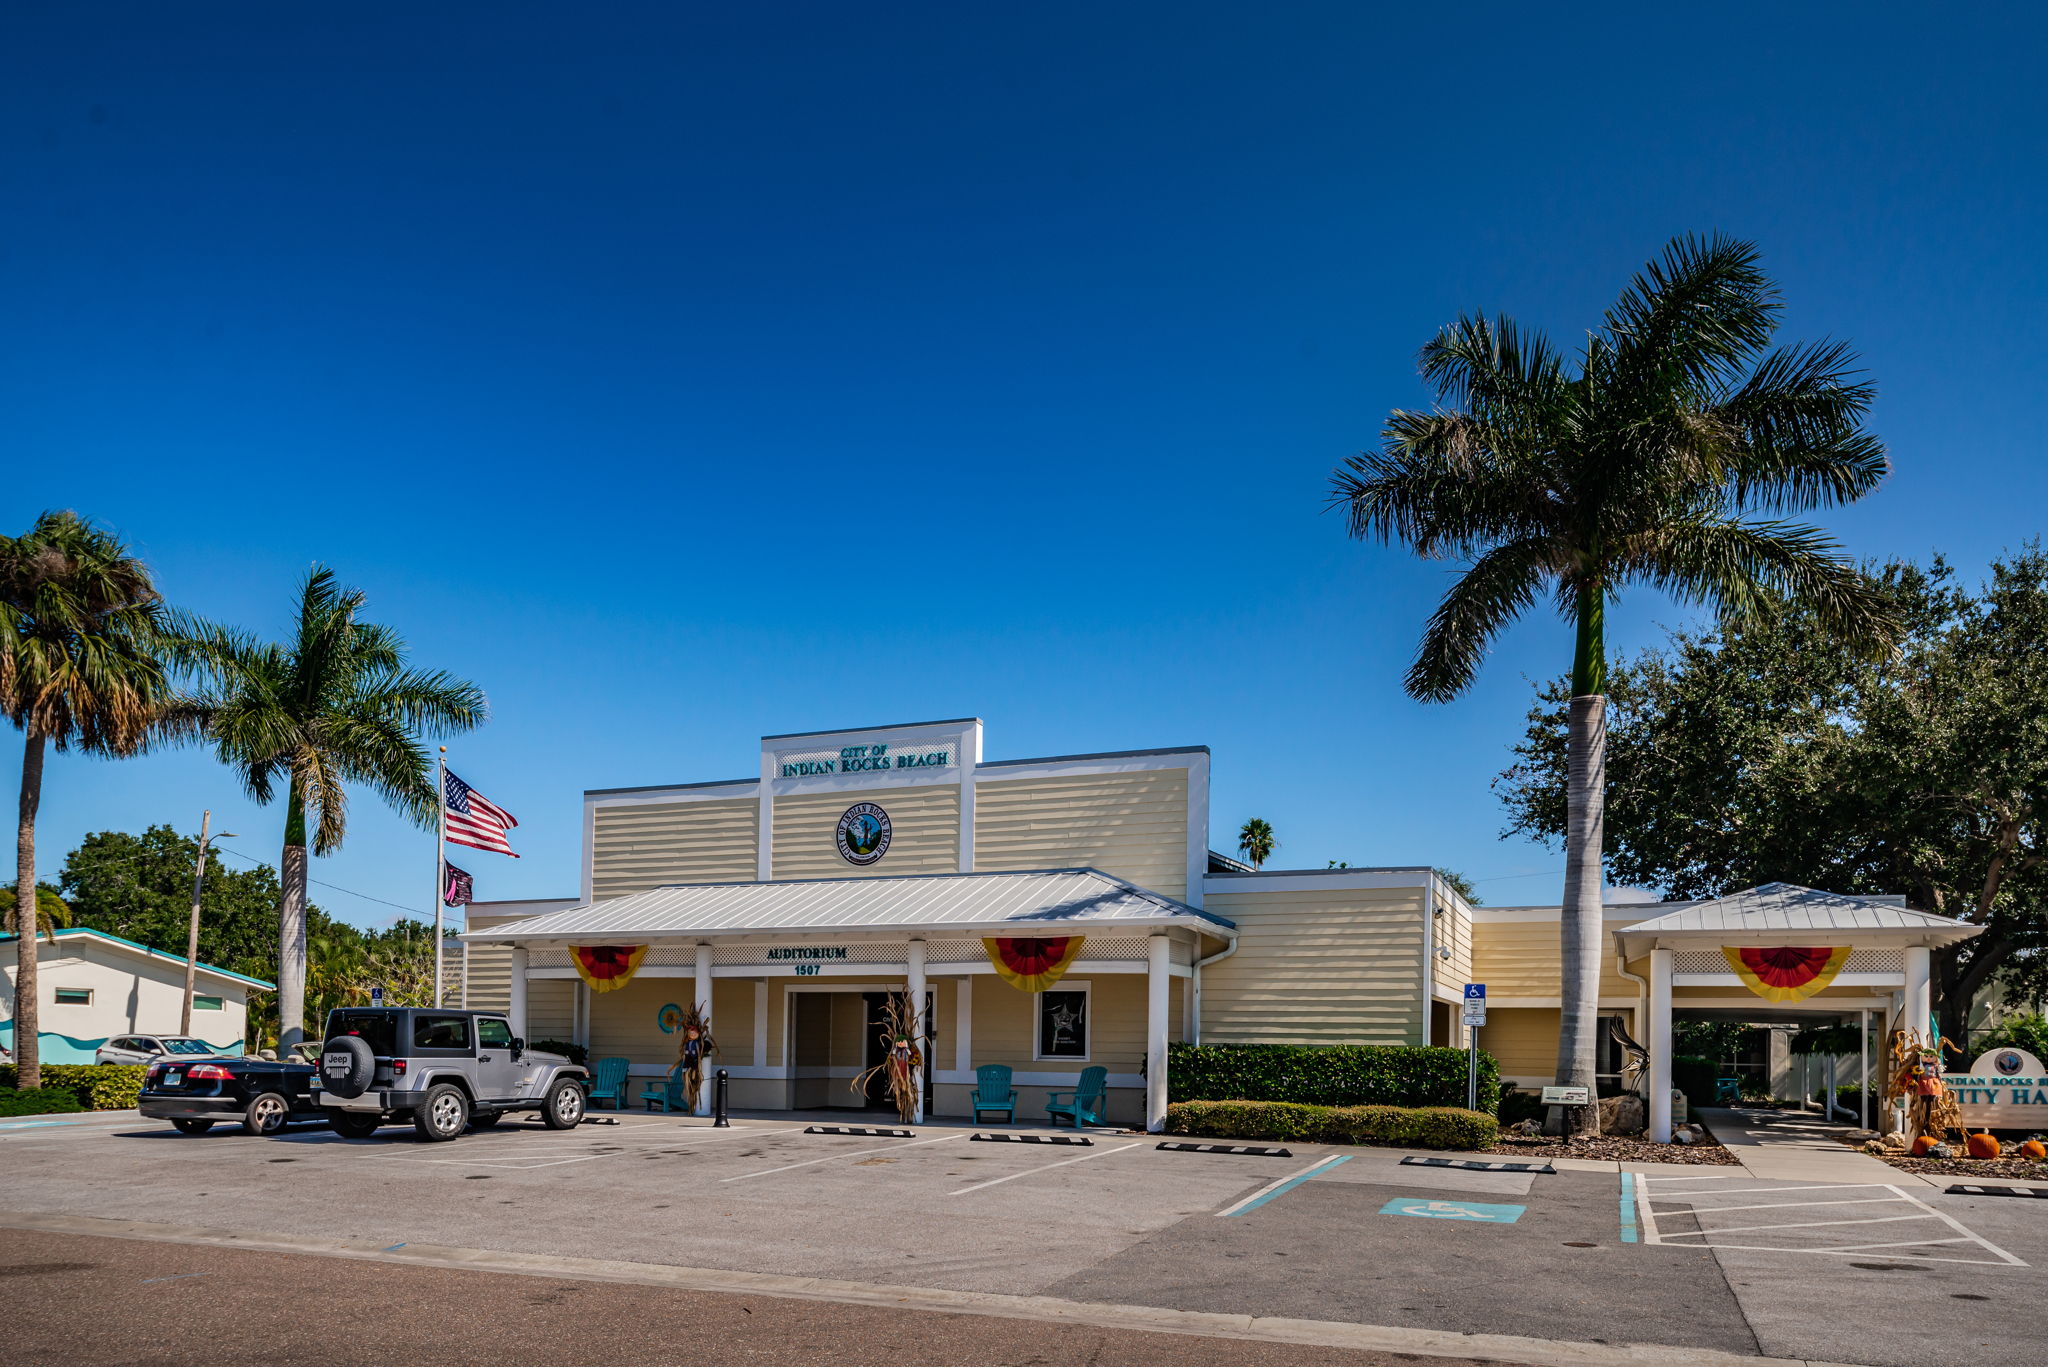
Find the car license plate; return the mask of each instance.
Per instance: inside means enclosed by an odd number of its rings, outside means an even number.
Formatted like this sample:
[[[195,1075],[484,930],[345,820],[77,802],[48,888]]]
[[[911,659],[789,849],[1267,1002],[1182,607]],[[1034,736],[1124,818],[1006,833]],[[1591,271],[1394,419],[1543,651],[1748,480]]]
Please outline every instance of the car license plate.
[[[165,1075],[165,1082],[167,1086],[176,1086],[181,1084],[183,1076],[183,1069],[171,1069]]]

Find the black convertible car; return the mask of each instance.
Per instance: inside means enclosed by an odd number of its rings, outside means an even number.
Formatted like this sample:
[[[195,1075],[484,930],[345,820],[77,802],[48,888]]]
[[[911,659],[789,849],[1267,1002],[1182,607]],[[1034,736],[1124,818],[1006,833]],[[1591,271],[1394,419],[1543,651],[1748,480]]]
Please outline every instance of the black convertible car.
[[[326,1113],[310,1091],[316,1069],[309,1065],[248,1058],[212,1058],[189,1063],[159,1062],[149,1067],[137,1107],[141,1116],[168,1119],[183,1134],[203,1134],[219,1122],[236,1122],[253,1135],[275,1135],[291,1120],[325,1120]]]

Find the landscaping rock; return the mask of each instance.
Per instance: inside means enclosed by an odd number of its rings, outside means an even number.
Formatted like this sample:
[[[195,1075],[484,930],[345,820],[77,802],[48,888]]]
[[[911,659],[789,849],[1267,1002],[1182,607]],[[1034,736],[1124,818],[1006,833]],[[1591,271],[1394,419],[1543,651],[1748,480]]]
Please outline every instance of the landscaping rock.
[[[1642,1098],[1632,1093],[1617,1095],[1599,1100],[1600,1127],[1602,1134],[1621,1135],[1641,1134],[1646,1128],[1646,1111]]]

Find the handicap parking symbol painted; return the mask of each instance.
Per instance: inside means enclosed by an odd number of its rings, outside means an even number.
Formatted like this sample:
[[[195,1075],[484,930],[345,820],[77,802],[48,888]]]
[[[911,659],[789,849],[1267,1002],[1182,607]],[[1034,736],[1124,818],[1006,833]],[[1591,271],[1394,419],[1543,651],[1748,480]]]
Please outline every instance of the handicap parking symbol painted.
[[[1418,1198],[1398,1198],[1385,1204],[1379,1213],[1448,1220],[1500,1224],[1515,1223],[1527,1208],[1521,1205],[1459,1202]]]

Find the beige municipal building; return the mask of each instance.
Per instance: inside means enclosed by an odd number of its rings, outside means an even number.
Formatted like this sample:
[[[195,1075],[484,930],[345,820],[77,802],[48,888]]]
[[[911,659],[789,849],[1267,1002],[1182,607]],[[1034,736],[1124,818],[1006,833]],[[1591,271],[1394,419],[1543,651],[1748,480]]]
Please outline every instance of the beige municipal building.
[[[1464,1044],[1457,1007],[1467,982],[1487,983],[1491,1010],[1481,1040],[1507,1078],[1529,1086],[1551,1082],[1560,996],[1556,908],[1475,909],[1427,866],[1257,871],[1210,850],[1210,752],[1204,746],[987,761],[979,719],[763,737],[757,772],[738,779],[585,792],[580,896],[471,906],[463,956],[466,1005],[510,1010],[527,1039],[575,1041],[596,1057],[627,1057],[636,1078],[659,1079],[678,1058],[677,1017],[692,1003],[707,1010],[735,1109],[803,1110],[879,1105],[881,1088],[854,1086],[880,1060],[876,1021],[890,992],[925,1003],[924,1108],[937,1116],[965,1116],[977,1066],[1010,1066],[1022,1120],[1039,1115],[1048,1090],[1074,1088],[1083,1068],[1106,1067],[1109,1120],[1161,1125],[1167,1098],[1168,1043]],[[1717,933],[1670,922],[1702,908],[1617,907],[1600,1008],[1641,1039],[1668,1032],[1671,1007],[1761,1007],[1703,945]],[[1806,1005],[1850,1018],[1900,1001],[1943,931],[1906,922],[1858,931],[1857,969]],[[622,983],[597,990],[570,955],[592,945],[634,964]],[[1892,909],[1869,904],[1840,914],[1885,922]],[[1052,963],[1050,981],[1020,972]]]

